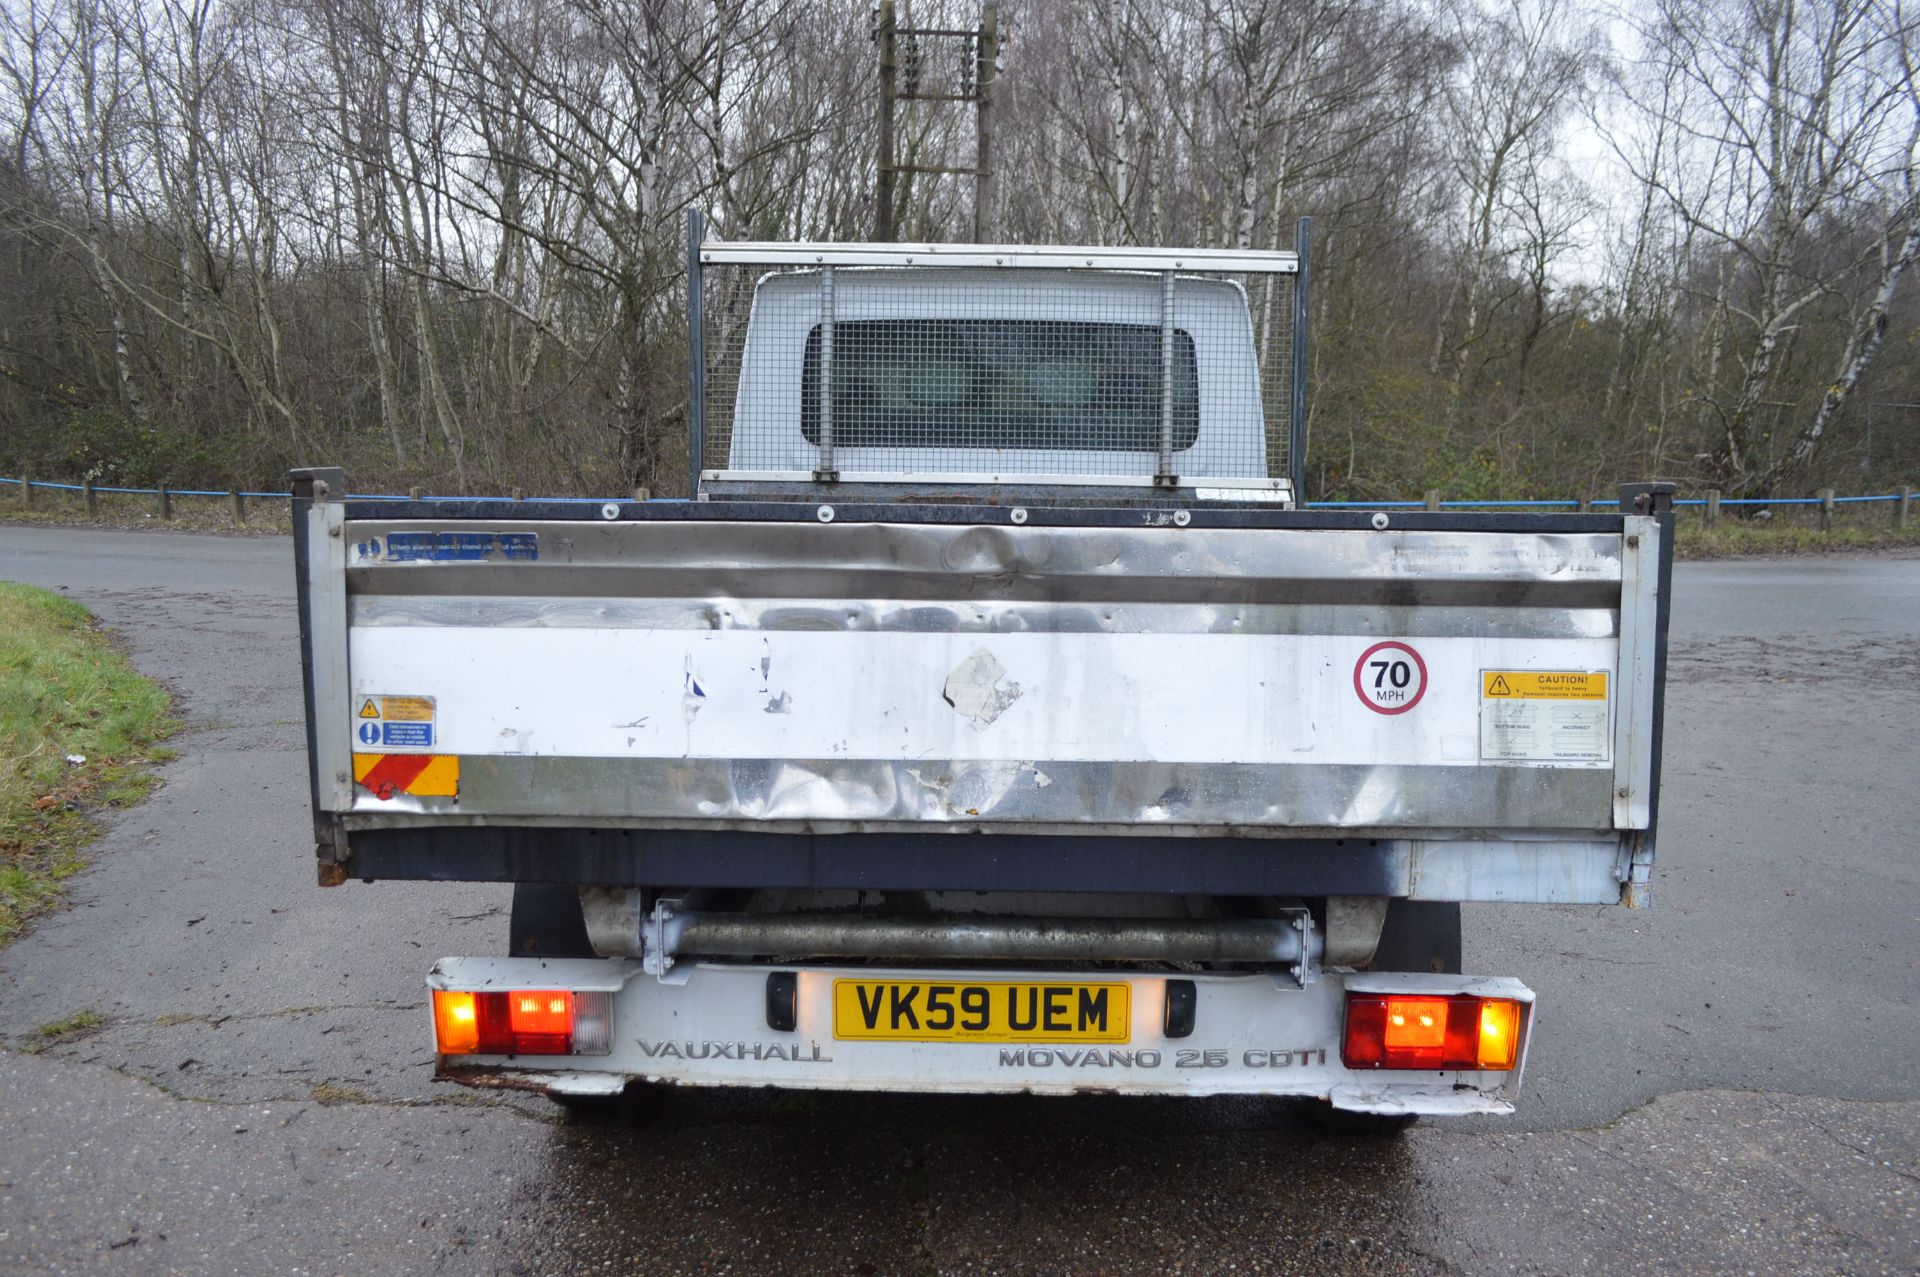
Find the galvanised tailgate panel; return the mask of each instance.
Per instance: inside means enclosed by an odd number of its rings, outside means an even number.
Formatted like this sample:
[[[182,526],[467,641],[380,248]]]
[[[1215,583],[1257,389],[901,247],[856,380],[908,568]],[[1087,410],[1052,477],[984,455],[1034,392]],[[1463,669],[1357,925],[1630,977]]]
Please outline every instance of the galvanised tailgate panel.
[[[1611,838],[1647,819],[1628,798],[1643,787],[1653,705],[1651,641],[1620,642],[1649,606],[1656,519],[1631,516],[1447,528],[1258,526],[1260,520],[1117,511],[1104,527],[1080,513],[1077,525],[928,521],[729,517],[720,509],[645,519],[628,507],[579,506],[577,518],[512,518],[505,502],[457,518],[353,517],[354,505],[312,506],[306,584],[313,597],[316,737],[321,807],[367,824],[592,822],[698,828],[1293,834],[1352,831],[1425,837],[1571,831]],[[320,617],[343,615],[346,634],[324,632]]]

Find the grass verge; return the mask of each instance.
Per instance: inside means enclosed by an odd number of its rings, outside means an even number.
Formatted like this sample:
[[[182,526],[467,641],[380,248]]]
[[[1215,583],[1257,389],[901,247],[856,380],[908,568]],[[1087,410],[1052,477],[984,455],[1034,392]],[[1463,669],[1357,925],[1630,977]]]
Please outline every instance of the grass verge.
[[[153,786],[147,765],[169,756],[154,746],[171,731],[170,700],[163,687],[140,675],[97,627],[86,609],[47,591],[0,581],[0,946],[17,936],[27,920],[57,902],[63,881],[85,865],[82,850],[96,832],[90,813],[139,801]]]
[[[244,521],[236,524],[228,497],[191,497],[175,495],[164,520],[156,498],[134,494],[100,493],[91,512],[79,494],[60,490],[38,490],[31,506],[20,503],[16,485],[0,485],[0,521],[49,526],[86,526],[175,531],[212,532],[234,535],[286,534],[291,531],[288,500],[261,497],[244,502]]]
[[[1829,532],[1806,523],[1725,519],[1711,529],[1695,518],[1682,517],[1677,526],[1676,553],[1683,558],[1728,558],[1757,556],[1812,555],[1841,552],[1920,550],[1920,519],[1911,520],[1908,529],[1895,529],[1884,516],[1843,519]]]

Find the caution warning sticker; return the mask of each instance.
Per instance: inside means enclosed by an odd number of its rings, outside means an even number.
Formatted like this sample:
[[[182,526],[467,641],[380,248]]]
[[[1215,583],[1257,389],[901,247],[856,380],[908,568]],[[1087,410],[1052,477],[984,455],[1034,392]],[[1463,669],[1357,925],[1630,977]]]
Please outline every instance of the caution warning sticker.
[[[1592,671],[1482,671],[1483,694],[1485,698],[1516,698],[1562,700],[1607,700],[1607,672]]]
[[[382,712],[381,716],[389,721],[432,722],[434,718],[434,701],[431,697],[409,696],[385,696],[380,698]]]
[[[431,750],[436,743],[434,698],[417,696],[364,695],[359,698],[354,735],[357,745],[363,749],[402,750]]]
[[[1606,762],[1611,756],[1609,677],[1606,671],[1538,671],[1482,670],[1480,712],[1480,755],[1486,761],[1565,762]]]

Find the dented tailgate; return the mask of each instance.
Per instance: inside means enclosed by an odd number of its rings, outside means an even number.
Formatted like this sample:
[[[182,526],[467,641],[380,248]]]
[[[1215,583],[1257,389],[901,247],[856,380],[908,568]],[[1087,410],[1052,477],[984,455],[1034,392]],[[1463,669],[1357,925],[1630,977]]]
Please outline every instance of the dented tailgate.
[[[874,508],[474,504],[449,513],[421,503],[321,501],[307,507],[304,550],[318,807],[353,824],[570,822],[700,829],[1074,831],[1275,836],[1340,833],[1462,840],[1544,835],[1624,842],[1652,820],[1660,521],[1642,516],[1350,516],[1272,511],[1035,511]]]

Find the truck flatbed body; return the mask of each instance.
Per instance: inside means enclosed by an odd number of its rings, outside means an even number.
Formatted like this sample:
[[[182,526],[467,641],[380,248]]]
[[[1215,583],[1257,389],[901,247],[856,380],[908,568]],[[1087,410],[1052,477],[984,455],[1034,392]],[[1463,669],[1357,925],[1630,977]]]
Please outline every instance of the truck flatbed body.
[[[690,244],[693,332],[702,333],[701,271],[719,259],[790,267],[720,294],[723,328],[742,335],[724,450],[685,502],[350,499],[338,470],[297,472],[294,511],[317,856],[322,884],[409,878],[514,883],[509,955],[442,958],[429,977],[439,1069],[448,1079],[586,1098],[633,1082],[922,1090],[1296,1095],[1373,1116],[1510,1111],[1534,1027],[1534,994],[1518,979],[1461,972],[1460,902],[1645,904],[1655,844],[1672,520],[1670,485],[1628,486],[1612,512],[1299,510],[1303,339],[1291,345],[1294,389],[1276,426],[1270,334],[1247,310],[1261,283],[1189,279],[1182,254],[1129,249],[1124,268],[1068,270],[1060,253],[978,249],[917,272],[924,249]],[[1289,272],[1305,258],[1249,256],[1248,271]],[[693,420],[705,395],[694,341]]]

